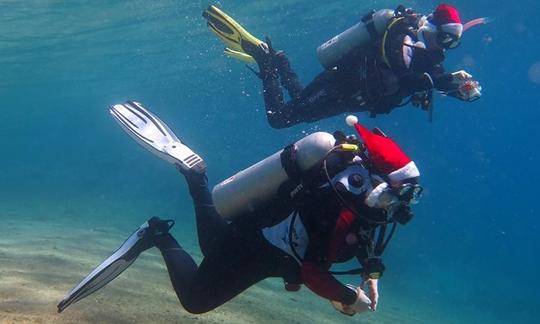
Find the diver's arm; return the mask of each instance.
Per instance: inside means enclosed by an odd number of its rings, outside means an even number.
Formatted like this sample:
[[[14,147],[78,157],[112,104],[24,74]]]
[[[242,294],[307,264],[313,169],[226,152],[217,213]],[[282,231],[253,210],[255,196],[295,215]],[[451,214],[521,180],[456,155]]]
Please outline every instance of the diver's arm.
[[[411,93],[420,92],[435,89],[442,91],[447,91],[456,87],[452,84],[453,76],[449,73],[445,73],[444,69],[441,64],[435,64],[426,72],[418,72],[407,66],[400,75],[398,72],[398,76],[400,79],[400,86],[402,87]]]
[[[442,65],[443,64],[436,64],[426,73],[431,77],[433,81],[433,88],[434,88],[440,91],[450,91],[455,89],[456,85],[453,83],[454,79],[453,75],[450,73],[446,73]]]
[[[372,228],[369,235],[362,237],[359,243],[360,248],[357,251],[357,259],[362,267],[362,273],[361,273],[363,281],[360,287],[368,292],[368,296],[371,301],[370,309],[376,312],[379,297],[378,286],[378,281],[382,276],[385,270],[385,266],[381,256],[384,251],[384,247],[379,244],[385,244],[379,239],[385,237],[385,232],[381,228],[377,239],[376,234],[376,228]],[[366,213],[379,213],[380,210],[376,209],[369,209]]]
[[[375,239],[372,235],[372,237],[360,243],[364,248],[358,250],[357,258],[363,269],[362,276],[363,281],[361,286],[362,290],[367,288],[368,296],[371,301],[371,310],[375,311],[377,307],[379,295],[378,290],[378,282],[379,278],[383,275],[385,268],[384,264],[381,257],[374,256],[370,257],[370,250],[368,247],[368,241],[375,241]]]
[[[447,95],[458,99],[462,101],[471,102],[476,100],[481,97],[481,92],[482,88],[479,83],[473,79],[472,75],[467,72],[463,70],[459,70],[450,74],[450,78],[449,85],[444,89],[438,89],[443,91]]]
[[[301,269],[301,275],[303,284],[316,294],[332,301],[336,301],[346,305],[351,305],[355,303],[357,296],[355,292],[348,288],[340,282],[332,275],[328,271],[325,267],[314,262],[303,262]]]
[[[379,296],[378,287],[378,279],[366,278],[363,282],[361,286],[362,290],[367,288],[368,294],[368,296],[371,301],[371,309],[372,311],[376,311],[378,303]]]
[[[433,89],[435,86],[434,80],[435,81],[431,75],[427,73],[422,73],[410,72],[400,76],[400,87],[410,93],[414,93],[428,90]]]
[[[321,262],[303,260],[301,271],[302,282],[311,290],[317,294],[332,301],[336,301],[346,305],[351,305],[355,303],[357,299],[357,293],[341,283],[328,271],[330,264]],[[333,260],[337,260],[347,236],[354,222],[355,216],[352,212],[347,209],[343,208],[340,212],[334,229],[324,253],[328,262],[333,262]],[[316,260],[321,258],[312,256],[309,260]],[[321,255],[320,251],[315,255]],[[312,252],[315,250],[309,250]]]

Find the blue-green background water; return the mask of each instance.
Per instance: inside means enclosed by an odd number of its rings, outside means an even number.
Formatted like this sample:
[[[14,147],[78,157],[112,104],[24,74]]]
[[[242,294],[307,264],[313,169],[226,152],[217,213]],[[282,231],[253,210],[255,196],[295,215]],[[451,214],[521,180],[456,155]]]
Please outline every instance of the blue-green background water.
[[[66,227],[96,223],[114,226],[127,233],[151,215],[176,218],[178,239],[194,241],[192,208],[184,183],[173,168],[137,146],[108,115],[107,106],[131,98],[142,102],[170,124],[175,131],[207,160],[213,184],[314,130],[348,130],[342,116],[285,130],[272,130],[265,120],[260,81],[241,64],[220,54],[223,46],[206,28],[200,12],[210,3],[199,1],[0,1],[0,107],[1,117],[0,209],[29,211],[15,215],[40,216],[43,222],[65,220]],[[380,314],[385,312],[385,299],[430,313],[433,319],[447,318],[450,322],[536,322],[539,315],[538,206],[538,120],[540,104],[540,51],[538,25],[539,2],[528,0],[496,3],[487,1],[453,1],[465,21],[485,15],[496,19],[491,24],[466,31],[462,46],[448,53],[447,70],[467,69],[483,84],[483,99],[471,104],[437,96],[434,122],[429,124],[425,113],[411,107],[399,109],[388,115],[369,120],[365,114],[359,116],[368,126],[379,126],[398,140],[419,165],[426,193],[412,223],[400,229],[385,257],[388,269],[382,282]],[[264,1],[222,1],[219,5],[256,35],[271,35],[275,47],[285,50],[305,84],[320,70],[314,50],[322,42],[354,23],[369,8],[396,7],[398,1],[323,1],[287,0],[268,3]],[[437,3],[433,1],[413,1],[405,4],[427,14]],[[0,211],[0,221],[15,221],[9,213]]]

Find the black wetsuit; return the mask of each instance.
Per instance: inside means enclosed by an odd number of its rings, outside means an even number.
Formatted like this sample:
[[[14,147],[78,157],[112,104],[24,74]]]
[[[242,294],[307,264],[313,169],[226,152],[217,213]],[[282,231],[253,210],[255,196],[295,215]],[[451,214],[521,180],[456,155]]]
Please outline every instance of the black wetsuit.
[[[265,105],[269,124],[275,128],[285,128],[303,122],[311,122],[343,113],[368,111],[372,116],[389,112],[403,103],[408,98],[416,94],[419,99],[427,92],[434,88],[445,92],[455,90],[456,86],[452,84],[452,75],[445,73],[442,64],[445,55],[442,50],[429,51],[414,47],[412,43],[419,41],[406,22],[402,24],[396,24],[389,32],[384,46],[388,65],[383,58],[380,42],[376,42],[371,48],[353,53],[344,59],[332,69],[328,69],[319,74],[307,87],[303,88],[296,74],[291,68],[288,60],[282,52],[275,55],[271,64],[263,61],[259,63],[263,84]],[[285,102],[281,86],[287,90],[291,101]]]
[[[306,227],[309,231],[310,243],[305,255],[304,264],[300,265],[293,257],[270,243],[264,236],[260,229],[266,225],[256,222],[265,218],[247,214],[248,219],[228,223],[221,218],[214,208],[210,192],[207,187],[207,181],[204,175],[190,174],[186,178],[194,202],[199,243],[204,257],[199,267],[170,234],[162,235],[155,244],[160,250],[165,260],[173,287],[183,307],[190,313],[203,313],[218,307],[261,280],[271,277],[282,277],[288,283],[299,285],[303,283],[319,295],[351,305],[356,299],[356,293],[337,281],[328,271],[332,263],[345,261],[359,255],[363,259],[367,256],[358,246],[362,240],[353,246],[342,248],[343,244],[330,244],[334,250],[343,250],[338,256],[333,250],[330,260],[326,255],[332,231],[340,213],[337,204],[331,203],[324,206],[308,204]],[[348,214],[347,220],[355,226],[338,226],[342,243],[348,229],[358,233],[358,223]],[[312,214],[316,210],[324,219]],[[305,263],[307,269],[302,269]]]
[[[204,258],[198,267],[194,261],[188,253],[184,251],[173,237],[169,233],[156,244],[163,256],[175,291],[183,307],[190,313],[203,313],[211,310],[223,304],[256,283],[268,277],[288,277],[290,273],[297,273],[298,266],[295,260],[266,241],[255,223],[242,222],[243,228],[228,223],[218,215],[214,208],[210,192],[207,187],[206,177],[201,176],[191,176],[188,180],[189,189],[194,202],[199,243]]]

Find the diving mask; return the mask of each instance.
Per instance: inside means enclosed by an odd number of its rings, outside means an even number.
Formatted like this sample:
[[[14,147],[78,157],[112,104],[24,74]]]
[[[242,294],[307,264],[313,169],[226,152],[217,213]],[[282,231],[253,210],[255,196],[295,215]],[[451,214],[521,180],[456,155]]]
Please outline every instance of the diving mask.
[[[399,202],[398,196],[397,196],[386,182],[382,182],[374,188],[368,195],[365,200],[366,205],[372,208],[381,208],[387,210],[393,205]]]
[[[369,207],[376,208],[382,208],[388,210],[393,205],[400,202],[408,205],[411,204],[417,204],[421,198],[423,190],[423,187],[417,184],[406,183],[397,188],[393,188],[386,182],[382,182],[374,188],[368,195],[365,200],[365,202]]]
[[[401,224],[406,224],[412,219],[413,215],[411,208],[411,204],[417,204],[421,196],[423,189],[420,185],[414,184],[404,184],[397,188],[393,188],[385,182],[382,182],[371,191],[365,200],[366,205],[373,208],[378,208],[386,210],[391,220],[397,221]]]
[[[399,200],[408,204],[417,204],[421,198],[422,197],[423,187],[417,184],[412,184],[408,183],[400,186],[397,190],[397,196]]]
[[[437,42],[442,48],[447,49],[453,49],[457,48],[460,44],[460,37],[454,34],[446,32],[439,30],[437,33]]]

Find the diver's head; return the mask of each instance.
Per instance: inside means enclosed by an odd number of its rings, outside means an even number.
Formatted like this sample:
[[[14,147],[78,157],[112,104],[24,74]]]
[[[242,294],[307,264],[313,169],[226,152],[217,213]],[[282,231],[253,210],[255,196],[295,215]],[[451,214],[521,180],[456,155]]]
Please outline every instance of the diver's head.
[[[414,204],[418,203],[421,197],[423,189],[416,181],[404,183],[398,186],[393,186],[384,181],[381,177],[373,176],[374,181],[377,182],[377,180],[382,181],[370,191],[365,200],[365,204],[370,207],[384,210],[386,212],[388,221],[395,221],[401,224],[406,224],[412,219],[413,215],[411,208]]]
[[[460,44],[461,37],[463,32],[463,26],[457,9],[451,5],[445,4],[440,4],[433,13],[421,20],[418,32],[420,38],[423,38],[428,49],[432,48],[449,49],[457,48]]]
[[[347,123],[351,126],[355,127],[363,141],[367,152],[367,158],[369,162],[371,171],[386,178],[388,183],[393,186],[398,186],[404,183],[417,181],[420,174],[419,170],[416,165],[405,153],[398,144],[377,128],[371,131],[358,122],[358,120],[354,115],[347,117]]]
[[[417,203],[422,193],[422,188],[418,183],[420,172],[416,165],[395,142],[379,130],[372,132],[359,123],[357,119],[348,117],[348,124],[355,127],[363,141],[367,151],[367,156],[372,174],[373,188],[367,195],[365,202],[367,206],[374,208],[380,208],[386,210],[390,217],[401,223],[407,223],[412,217],[412,213],[410,209],[411,204]]]

